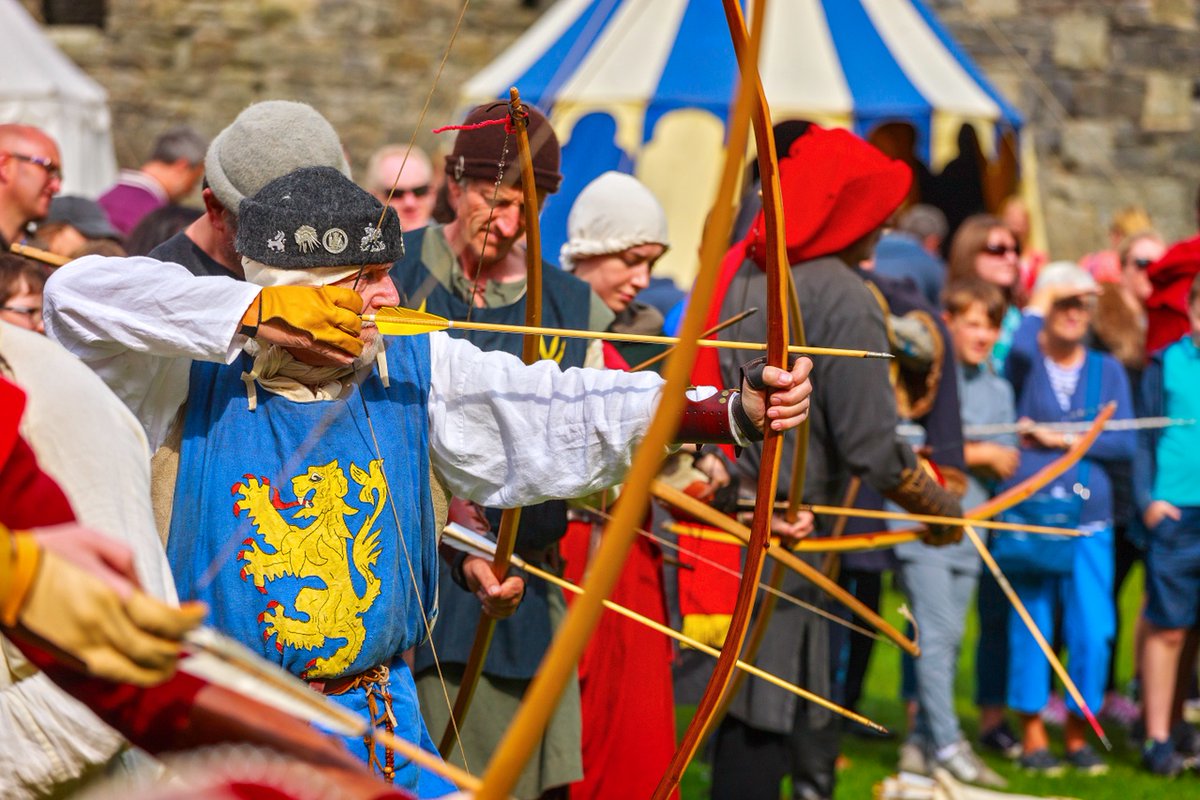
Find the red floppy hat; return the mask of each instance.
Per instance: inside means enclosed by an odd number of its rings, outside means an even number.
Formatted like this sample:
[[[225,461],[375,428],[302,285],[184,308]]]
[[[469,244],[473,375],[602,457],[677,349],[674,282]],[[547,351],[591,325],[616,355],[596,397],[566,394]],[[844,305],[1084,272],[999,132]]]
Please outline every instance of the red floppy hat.
[[[780,180],[788,257],[791,264],[838,252],[883,224],[907,196],[913,179],[911,169],[902,161],[891,159],[862,139],[843,129],[827,129],[814,125],[793,143],[786,157],[780,160]],[[748,255],[762,267],[765,263],[766,244],[764,218],[760,211],[749,231],[746,242]]]

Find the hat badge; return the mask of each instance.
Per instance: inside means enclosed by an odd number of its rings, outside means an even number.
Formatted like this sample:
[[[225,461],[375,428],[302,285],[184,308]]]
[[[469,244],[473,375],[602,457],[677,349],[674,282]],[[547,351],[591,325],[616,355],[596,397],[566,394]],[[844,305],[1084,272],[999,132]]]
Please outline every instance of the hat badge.
[[[367,226],[364,228],[365,234],[360,241],[359,247],[362,252],[380,252],[386,248],[382,235],[382,231],[378,228],[374,226]]]
[[[308,225],[304,225],[295,230],[294,239],[299,248],[301,253],[308,253],[314,251],[320,244],[315,228]]]
[[[327,230],[322,237],[321,244],[326,251],[332,254],[338,254],[346,250],[349,243],[349,238],[343,229],[335,227]]]

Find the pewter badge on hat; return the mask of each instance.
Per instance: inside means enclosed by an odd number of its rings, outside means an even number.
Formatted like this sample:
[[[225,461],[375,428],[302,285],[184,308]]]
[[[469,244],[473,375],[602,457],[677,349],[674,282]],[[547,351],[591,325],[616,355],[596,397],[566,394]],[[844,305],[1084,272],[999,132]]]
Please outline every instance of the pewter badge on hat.
[[[314,251],[319,244],[317,232],[312,226],[304,225],[297,229],[294,234],[294,238],[302,253],[308,253]]]
[[[267,247],[273,251],[282,253],[285,249],[285,233],[281,230],[277,230],[274,236],[267,240]]]
[[[327,230],[322,238],[322,245],[326,251],[332,254],[338,254],[344,251],[347,247],[349,242],[349,238],[344,230],[335,227]]]
[[[383,240],[382,233],[380,229],[373,226],[368,226],[364,228],[365,234],[360,241],[360,251],[365,252],[380,252],[384,250],[386,246]]]
[[[465,160],[464,156],[460,155],[457,160],[454,167],[454,176],[456,181],[461,181],[465,170]]]

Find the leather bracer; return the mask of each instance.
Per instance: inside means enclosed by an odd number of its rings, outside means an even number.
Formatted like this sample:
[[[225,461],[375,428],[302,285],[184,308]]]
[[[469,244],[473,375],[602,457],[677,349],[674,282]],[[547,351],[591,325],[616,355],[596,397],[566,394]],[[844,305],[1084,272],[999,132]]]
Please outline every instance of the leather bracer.
[[[691,387],[686,394],[686,404],[675,441],[682,443],[707,444],[735,444],[740,446],[763,439],[762,435],[742,409],[740,393],[732,390],[717,390],[712,386]]]
[[[919,458],[916,466],[907,469],[902,473],[900,483],[893,489],[885,493],[886,497],[911,513],[958,517],[962,517],[962,507],[959,498],[940,483],[936,470],[930,462]],[[926,535],[922,537],[926,544],[938,546],[958,542],[962,537],[962,529],[958,526],[931,525]]]

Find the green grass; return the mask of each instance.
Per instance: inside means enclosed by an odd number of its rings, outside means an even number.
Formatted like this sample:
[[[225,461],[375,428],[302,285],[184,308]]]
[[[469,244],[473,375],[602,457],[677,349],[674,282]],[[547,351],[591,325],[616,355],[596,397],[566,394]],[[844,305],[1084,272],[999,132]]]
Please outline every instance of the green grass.
[[[986,757],[989,764],[1009,780],[1009,791],[1040,795],[1058,795],[1090,800],[1166,800],[1176,798],[1200,798],[1200,779],[1191,774],[1172,781],[1151,776],[1141,771],[1138,751],[1127,745],[1124,732],[1110,722],[1104,726],[1115,747],[1107,757],[1112,769],[1106,777],[1090,778],[1068,775],[1058,778],[1029,777],[1001,758]],[[861,800],[872,797],[872,786],[895,771],[897,741],[867,741],[845,736],[842,753],[849,762],[839,774],[836,800]],[[874,650],[860,712],[903,736],[905,711],[899,696],[900,650],[882,642]],[[957,685],[957,709],[967,734],[973,739],[977,731],[978,717],[971,700],[977,623],[973,613],[969,619]],[[681,794],[683,800],[703,800],[708,797],[709,765],[695,761],[684,776]],[[1142,574],[1139,566],[1130,576],[1121,595],[1122,620],[1134,620],[1139,610],[1142,596]],[[1132,622],[1123,626],[1118,647],[1118,685],[1124,686],[1133,673]],[[887,592],[883,602],[888,620],[900,627],[902,620],[896,610],[904,599],[895,592]],[[681,733],[694,709],[683,706],[678,712]],[[1051,728],[1052,746],[1061,754],[1062,732]]]

